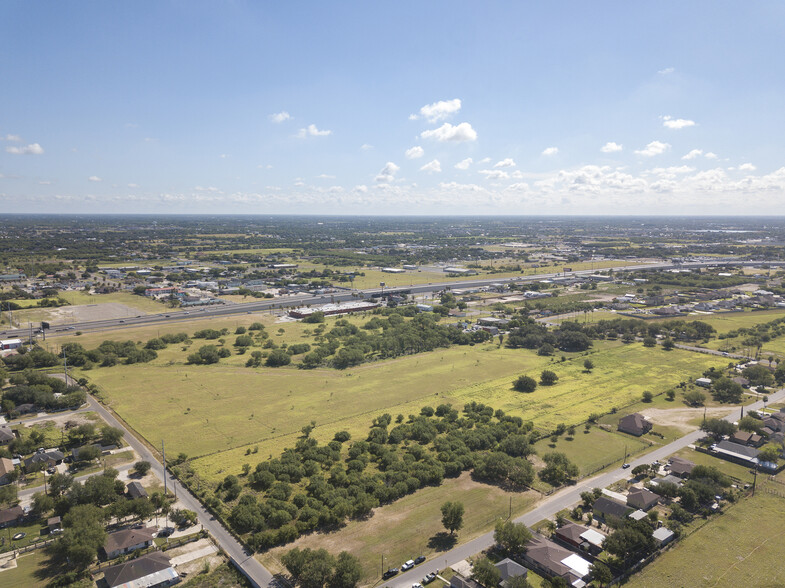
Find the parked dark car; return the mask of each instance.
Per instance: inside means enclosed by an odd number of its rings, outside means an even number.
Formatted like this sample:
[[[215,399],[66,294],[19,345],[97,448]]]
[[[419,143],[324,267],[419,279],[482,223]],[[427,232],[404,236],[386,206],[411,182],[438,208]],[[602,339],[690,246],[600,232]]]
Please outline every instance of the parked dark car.
[[[426,557],[421,555],[421,556],[416,557],[414,561],[415,565],[417,565],[424,562],[426,559]]]
[[[160,529],[157,534],[158,537],[169,537],[173,533],[175,529],[172,527],[165,527],[161,529]]]
[[[399,572],[398,568],[389,568],[383,575],[383,579],[387,579],[392,577],[399,573]]]

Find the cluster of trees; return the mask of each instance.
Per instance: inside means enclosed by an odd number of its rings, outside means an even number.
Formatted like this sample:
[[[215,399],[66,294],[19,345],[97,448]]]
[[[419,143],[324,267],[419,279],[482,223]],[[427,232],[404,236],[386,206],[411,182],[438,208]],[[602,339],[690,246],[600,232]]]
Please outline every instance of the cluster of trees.
[[[538,349],[541,355],[551,355],[555,348],[565,351],[586,351],[592,344],[590,338],[584,331],[584,327],[575,322],[569,321],[564,323],[555,331],[549,331],[544,325],[524,316],[516,316],[509,324],[510,332],[506,340],[506,347],[514,348]]]
[[[712,380],[711,393],[714,399],[720,402],[736,404],[740,403],[744,391],[742,385],[726,376],[723,371],[712,367],[707,370],[703,373],[704,377],[708,378]]]
[[[2,390],[2,410],[10,416],[16,416],[16,407],[25,404],[31,404],[42,410],[56,410],[79,406],[85,402],[86,398],[85,392],[77,386],[69,386],[62,380],[31,370],[25,370],[20,373],[12,374],[10,378],[11,386]]]
[[[227,348],[223,347],[218,347],[214,345],[203,345],[195,352],[187,356],[187,364],[206,365],[217,363],[222,358],[228,357],[231,355],[231,351]]]
[[[534,470],[527,457],[534,453],[533,443],[538,437],[530,424],[480,403],[472,402],[464,406],[461,414],[447,403],[436,407],[423,407],[419,415],[382,415],[374,420],[365,439],[352,441],[346,451],[343,445],[351,440],[348,433],[340,432],[325,446],[310,437],[314,425],[306,426],[294,448],[286,449],[281,456],[244,469],[247,473],[244,485],[238,476],[227,476],[214,493],[216,506],[237,500],[226,518],[237,532],[248,536],[248,543],[257,550],[289,542],[312,530],[335,528],[349,518],[363,518],[379,505],[389,503],[427,485],[438,485],[445,478],[470,470],[477,479],[514,488],[526,487],[534,480]],[[547,481],[558,484],[578,473],[562,454],[549,455]]]
[[[345,369],[372,359],[385,359],[424,352],[453,345],[468,345],[489,340],[492,336],[483,330],[469,334],[450,326],[438,324],[441,316],[433,313],[418,313],[415,307],[405,306],[381,311],[360,328],[345,319],[338,319],[329,331],[325,329],[317,330],[316,347],[304,356],[301,366],[306,369],[326,364],[337,369]]]
[[[302,588],[321,588],[326,585],[330,588],[354,588],[360,580],[362,572],[359,559],[345,551],[340,552],[337,559],[323,549],[314,550],[294,548],[281,557],[281,561]]]

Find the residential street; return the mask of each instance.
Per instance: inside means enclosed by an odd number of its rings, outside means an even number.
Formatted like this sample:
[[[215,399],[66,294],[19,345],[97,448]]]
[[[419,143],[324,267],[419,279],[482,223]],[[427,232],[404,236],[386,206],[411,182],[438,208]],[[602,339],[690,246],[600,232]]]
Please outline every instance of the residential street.
[[[538,507],[513,520],[530,526],[546,518],[553,517],[558,512],[579,502],[581,493],[596,487],[604,488],[629,476],[629,470],[616,468],[600,475],[582,480],[573,486],[566,487],[540,502]],[[381,585],[396,588],[407,588],[419,581],[428,573],[446,568],[453,564],[488,548],[493,545],[493,533],[489,532],[449,551],[432,557],[428,562],[400,575]],[[668,456],[694,443],[706,434],[699,430],[688,434],[671,443],[630,461],[632,468],[658,460],[663,460]],[[769,404],[785,399],[785,388],[769,395]],[[736,408],[726,416],[725,420],[734,422],[740,418],[740,409]],[[745,411],[763,409],[763,402],[760,401],[745,407]],[[403,562],[391,562],[390,567],[395,566]]]

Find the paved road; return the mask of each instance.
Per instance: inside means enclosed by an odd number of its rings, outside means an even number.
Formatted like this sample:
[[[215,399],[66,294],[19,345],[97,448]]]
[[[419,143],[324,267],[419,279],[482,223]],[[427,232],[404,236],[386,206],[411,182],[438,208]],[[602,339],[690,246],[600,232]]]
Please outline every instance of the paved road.
[[[575,485],[564,488],[540,502],[537,507],[514,520],[514,522],[523,523],[530,526],[580,502],[580,494],[596,487],[603,488],[628,477],[628,470],[617,468],[605,473],[581,481]],[[445,568],[493,546],[493,533],[489,532],[447,552],[433,556],[429,561],[405,573],[399,575],[382,585],[393,588],[407,588],[418,582],[428,573]],[[676,452],[696,442],[706,434],[698,430],[629,462],[632,468],[658,460],[662,460]],[[770,404],[785,399],[785,388],[768,396]],[[740,409],[735,409],[724,419],[733,422],[740,418]],[[745,411],[762,409],[764,405],[762,401],[744,407]],[[401,562],[391,562],[390,567],[399,566]]]
[[[199,520],[215,539],[218,544],[251,581],[256,587],[267,586],[273,583],[273,575],[254,559],[252,553],[245,550],[241,544],[209,513],[205,510],[200,501],[171,476],[167,475],[167,486],[168,490],[175,493],[178,499],[184,504],[186,508],[197,513]],[[152,472],[163,481],[165,473],[164,469],[157,457],[148,448],[135,437],[106,409],[89,395],[88,402],[90,409],[96,411],[109,425],[125,430],[124,441],[135,450],[142,460],[146,460],[152,464]]]
[[[66,335],[75,330],[86,332],[118,329],[151,324],[163,324],[202,318],[260,312],[287,307],[322,304],[368,297],[390,290],[405,289],[417,294],[442,291],[446,288],[455,289],[486,286],[495,283],[523,283],[553,278],[563,275],[562,273],[545,273],[525,276],[481,278],[386,288],[373,288],[354,291],[344,289],[332,294],[320,295],[290,296],[256,302],[220,305],[197,309],[177,310],[156,314],[142,314],[138,316],[103,320],[78,322],[61,325],[53,324],[46,336]],[[623,266],[575,271],[568,274],[576,276],[590,275],[599,271],[617,270],[660,269],[675,267],[699,267],[707,265],[725,265],[743,263],[738,261],[718,262],[697,262],[690,264],[675,264],[671,262],[657,262]],[[7,338],[16,337],[24,337],[30,333],[27,327],[0,332],[0,336]]]

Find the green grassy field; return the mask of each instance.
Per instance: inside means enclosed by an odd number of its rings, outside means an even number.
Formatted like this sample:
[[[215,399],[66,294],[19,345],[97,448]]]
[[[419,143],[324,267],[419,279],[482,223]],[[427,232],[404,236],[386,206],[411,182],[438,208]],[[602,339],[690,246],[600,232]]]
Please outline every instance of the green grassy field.
[[[21,556],[17,559],[17,567],[12,569],[4,570],[0,572],[0,588],[14,588],[22,586],[32,588],[42,588],[47,585],[55,576],[47,577],[45,563],[49,560],[48,556],[43,553],[43,550],[37,550],[31,553]]]
[[[620,465],[623,461],[625,455],[630,456],[638,453],[652,446],[642,439],[619,433],[606,431],[594,426],[586,433],[584,427],[576,427],[575,437],[571,440],[565,435],[560,437],[554,447],[549,437],[542,439],[534,445],[539,456],[551,451],[563,452],[571,461],[579,466],[581,475],[586,475],[609,463],[615,459]]]
[[[658,588],[663,586],[706,587],[739,586],[772,587],[785,585],[785,571],[781,564],[785,555],[785,499],[759,490],[754,497],[744,499],[682,541],[633,577],[627,585],[631,588]],[[784,494],[785,486],[768,482],[768,486]]]
[[[776,310],[754,311],[736,312],[700,315],[692,315],[667,319],[655,319],[658,320],[681,320],[692,321],[697,320],[711,325],[716,329],[718,333],[723,333],[740,328],[747,328],[762,323],[768,322],[777,318],[785,316],[785,309]]]
[[[560,363],[526,350],[499,349],[495,344],[459,347],[363,365],[343,371],[329,369],[299,370],[294,367],[252,369],[243,367],[245,356],[233,356],[213,366],[190,366],[182,363],[187,353],[172,345],[152,363],[101,368],[79,373],[102,387],[112,408],[155,447],[164,439],[169,450],[198,457],[193,466],[202,475],[211,479],[240,470],[242,464],[275,455],[294,443],[301,428],[312,420],[318,422],[314,437],[325,442],[343,428],[356,436],[364,436],[372,419],[383,412],[406,415],[417,414],[422,406],[449,403],[459,407],[473,399],[534,422],[540,429],[551,430],[559,423],[579,424],[592,412],[603,412],[635,402],[645,389],[658,393],[717,364],[717,358],[678,350],[668,353],[637,344],[627,345],[605,342],[590,355],[596,367],[590,375],[583,370],[583,356],[565,354],[576,359]],[[512,380],[523,372],[537,378],[546,366],[561,377],[554,387],[539,387],[533,394],[520,394],[511,389]],[[300,338],[308,325],[289,323],[281,326],[286,332],[279,338]],[[258,447],[259,455],[245,456],[250,447]],[[274,338],[278,337],[274,328],[268,328]]]
[[[497,487],[474,482],[466,472],[459,478],[445,480],[439,487],[426,487],[389,505],[376,509],[372,517],[364,521],[352,521],[340,530],[330,533],[317,533],[303,537],[294,543],[259,555],[259,560],[275,574],[283,569],[278,558],[293,547],[324,548],[335,554],[345,549],[360,559],[363,569],[362,585],[369,585],[380,579],[384,556],[384,568],[399,567],[402,563],[419,555],[425,555],[430,560],[439,561],[439,553],[452,545],[449,538],[437,534],[445,531],[441,523],[440,507],[447,500],[459,500],[465,507],[464,526],[457,534],[457,543],[464,543],[492,529],[497,521],[508,518],[511,499],[513,516],[527,512],[537,500],[538,494],[531,491],[525,493],[505,491]]]

